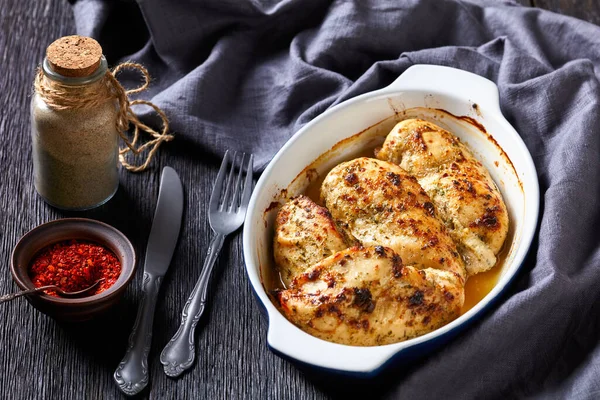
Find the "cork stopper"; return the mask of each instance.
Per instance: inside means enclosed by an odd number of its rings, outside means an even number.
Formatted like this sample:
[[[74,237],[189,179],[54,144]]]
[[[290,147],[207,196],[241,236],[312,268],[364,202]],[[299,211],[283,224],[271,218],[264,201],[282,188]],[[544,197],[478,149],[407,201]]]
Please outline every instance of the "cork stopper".
[[[76,35],[62,37],[56,40],[47,48],[46,57],[52,69],[58,74],[69,77],[87,77],[94,73],[100,64],[102,55],[102,49],[98,42],[92,38]]]

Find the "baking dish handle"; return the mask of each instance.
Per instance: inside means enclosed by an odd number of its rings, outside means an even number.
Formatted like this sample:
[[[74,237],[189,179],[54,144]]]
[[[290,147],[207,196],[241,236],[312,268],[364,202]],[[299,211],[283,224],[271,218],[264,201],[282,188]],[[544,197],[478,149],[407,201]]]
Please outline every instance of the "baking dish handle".
[[[280,312],[276,310],[269,314],[269,326],[267,336],[267,342],[270,349],[279,355],[320,369],[339,371],[350,374],[369,375],[374,373],[404,348],[403,343],[395,346],[351,347],[318,339],[301,330],[288,322],[281,314],[276,315]]]
[[[444,94],[452,96],[459,94],[468,97],[470,101],[485,109],[492,110],[500,112],[499,97],[498,89],[495,83],[483,77],[470,72],[450,67],[434,65],[417,64],[410,67],[393,82],[381,91],[409,91],[411,90],[431,92],[431,94]]]

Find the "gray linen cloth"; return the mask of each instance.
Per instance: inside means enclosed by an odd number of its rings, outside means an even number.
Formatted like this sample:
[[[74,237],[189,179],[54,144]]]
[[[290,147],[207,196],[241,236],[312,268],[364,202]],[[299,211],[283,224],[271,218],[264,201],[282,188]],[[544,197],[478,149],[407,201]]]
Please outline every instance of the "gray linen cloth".
[[[499,86],[502,111],[522,137],[532,155],[540,177],[541,211],[538,233],[521,273],[507,295],[476,324],[433,356],[409,366],[400,378],[389,379],[385,393],[406,398],[488,398],[511,397],[600,398],[600,111],[599,102],[600,28],[588,23],[536,9],[525,8],[508,1],[410,0],[367,0],[345,1],[301,0],[236,0],[107,2],[83,0],[74,5],[78,33],[98,38],[112,64],[128,58],[145,64],[153,76],[151,99],[168,113],[178,141],[186,141],[193,161],[218,163],[225,150],[231,148],[254,152],[258,173],[296,130],[332,105],[362,93],[386,86],[414,63],[436,64],[465,69],[493,80]]]

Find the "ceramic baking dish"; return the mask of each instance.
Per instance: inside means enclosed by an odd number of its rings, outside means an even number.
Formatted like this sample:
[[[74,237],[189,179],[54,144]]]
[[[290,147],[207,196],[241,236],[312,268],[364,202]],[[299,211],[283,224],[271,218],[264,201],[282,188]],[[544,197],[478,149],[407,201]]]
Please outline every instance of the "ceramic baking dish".
[[[267,342],[271,349],[281,356],[316,367],[356,375],[371,376],[393,360],[400,361],[425,353],[439,346],[476,320],[504,291],[517,273],[528,251],[536,229],[539,205],[539,189],[536,171],[530,155],[521,138],[500,112],[498,89],[494,83],[475,74],[452,68],[428,65],[415,65],[408,69],[388,87],[361,95],[331,108],[299,130],[274,157],[260,178],[250,201],[243,234],[244,255],[247,273],[253,289],[269,320]],[[382,142],[385,136],[397,121],[414,116],[430,120],[451,131],[470,147],[474,154],[488,169],[501,191],[508,208],[511,227],[505,246],[509,247],[496,285],[478,304],[452,322],[430,333],[407,341],[383,346],[361,347],[331,343],[309,335],[288,321],[274,305],[264,284],[273,267],[272,246],[274,218],[280,205],[287,199],[303,192],[312,180],[328,171],[334,165]]]

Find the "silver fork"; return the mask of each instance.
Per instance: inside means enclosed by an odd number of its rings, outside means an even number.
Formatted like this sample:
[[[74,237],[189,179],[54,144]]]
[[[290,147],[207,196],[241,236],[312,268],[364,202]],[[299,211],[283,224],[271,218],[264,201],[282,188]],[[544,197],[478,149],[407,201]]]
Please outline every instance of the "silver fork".
[[[160,360],[163,365],[166,375],[175,378],[191,367],[195,358],[195,328],[205,309],[208,285],[213,268],[226,236],[238,229],[244,222],[247,207],[252,190],[252,178],[253,156],[243,153],[239,165],[237,174],[235,175],[237,152],[232,155],[227,151],[223,159],[211,196],[209,206],[209,223],[214,233],[201,274],[192,292],[183,309],[180,327],[161,353]],[[245,168],[246,176],[242,176]]]

